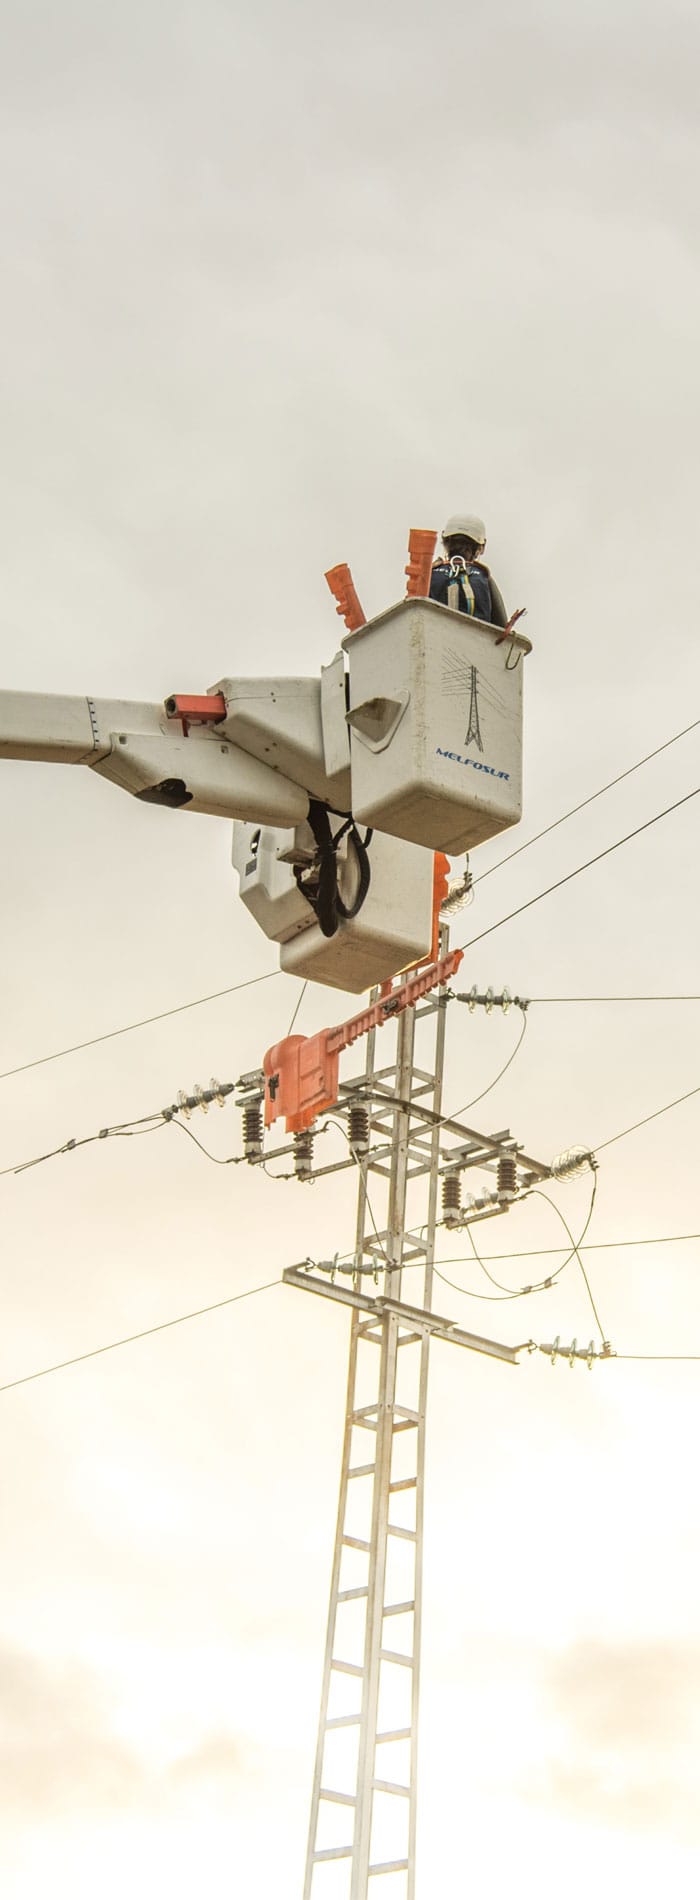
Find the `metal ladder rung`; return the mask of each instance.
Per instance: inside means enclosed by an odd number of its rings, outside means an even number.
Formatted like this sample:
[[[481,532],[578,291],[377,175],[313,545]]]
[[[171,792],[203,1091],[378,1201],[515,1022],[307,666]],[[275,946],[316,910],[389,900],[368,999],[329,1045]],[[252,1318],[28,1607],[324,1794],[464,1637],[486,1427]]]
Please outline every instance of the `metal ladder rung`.
[[[387,1534],[407,1540],[417,1542],[417,1532],[400,1526],[388,1524],[387,1529]]]
[[[379,1779],[374,1779],[372,1788],[376,1791],[407,1798],[410,1798],[410,1787],[405,1785]]]
[[[399,1480],[395,1480],[390,1483],[389,1488],[390,1492],[393,1493],[417,1487],[417,1477],[410,1477]]]
[[[404,1602],[399,1602],[385,1607],[383,1611],[383,1616],[395,1616],[415,1611],[415,1600],[409,1600]]]
[[[382,1661],[398,1664],[412,1669],[414,1666],[414,1657],[405,1653],[382,1648],[379,1653]],[[362,1673],[361,1669],[358,1673]]]
[[[364,1671],[362,1665],[355,1664],[340,1660],[332,1659],[331,1664],[331,1668],[340,1672],[359,1678],[363,1676]]]
[[[412,1738],[412,1732],[411,1728],[405,1728],[389,1731],[385,1731],[377,1734],[375,1738],[377,1744],[401,1741],[410,1741]]]
[[[349,1468],[347,1475],[349,1479],[371,1475],[376,1471],[376,1465],[373,1461],[362,1465]]]
[[[407,1859],[392,1861],[370,1865],[368,1871],[369,1875],[372,1876],[408,1870],[409,1864]]]
[[[360,1724],[361,1720],[361,1712],[355,1714],[337,1717],[326,1718],[325,1723],[325,1728],[329,1730],[342,1728]],[[398,1734],[391,1739],[400,1739]],[[406,1731],[407,1736],[411,1731]],[[382,1739],[377,1736],[377,1740]]]
[[[334,1860],[351,1857],[353,1850],[352,1845],[348,1846],[315,1851],[312,1858],[314,1863]]]
[[[342,1540],[344,1546],[354,1548],[365,1552],[369,1552],[371,1543],[367,1540],[359,1539],[348,1534],[344,1534]]]
[[[356,1796],[321,1788],[319,1791],[319,1798],[326,1801],[353,1807],[356,1805]]]
[[[368,1586],[357,1586],[359,1587],[350,1588],[339,1592],[337,1598],[338,1603],[341,1603],[368,1597]]]

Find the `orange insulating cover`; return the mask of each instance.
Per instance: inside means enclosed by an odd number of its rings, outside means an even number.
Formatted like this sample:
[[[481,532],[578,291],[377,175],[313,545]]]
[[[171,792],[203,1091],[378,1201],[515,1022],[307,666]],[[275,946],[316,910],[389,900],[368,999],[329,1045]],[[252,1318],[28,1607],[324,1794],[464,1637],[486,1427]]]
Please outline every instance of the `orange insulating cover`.
[[[433,961],[437,958],[439,946],[440,914],[442,906],[447,896],[449,885],[450,862],[445,853],[439,851],[434,853],[433,909],[432,918],[433,931],[431,949],[431,957]]]
[[[190,725],[207,725],[219,723],[226,718],[227,709],[225,697],[221,694],[195,696],[187,695],[171,695],[163,702],[167,718],[181,721],[183,727],[184,735],[188,736]]]
[[[348,631],[355,631],[366,624],[366,618],[355,589],[349,565],[342,563],[327,571],[325,575],[328,585],[338,604],[336,610],[344,619]]]
[[[411,529],[409,536],[409,561],[405,571],[408,577],[407,596],[429,598],[432,564],[438,535],[433,531]]]
[[[291,1133],[300,1132],[308,1128],[320,1112],[337,1100],[338,1084],[339,1050],[330,1053],[327,1047],[328,1032],[324,1030],[309,1038],[299,1035],[289,1037],[272,1047],[264,1057],[263,1070],[265,1077],[265,1127],[269,1126],[281,1115],[285,1115],[287,1131]]]
[[[263,1068],[265,1079],[265,1126],[269,1126],[284,1114],[288,1133],[297,1133],[309,1128],[318,1115],[338,1102],[339,1053],[374,1027],[380,1027],[436,987],[443,985],[455,974],[462,960],[463,950],[455,949],[416,973],[343,1024],[318,1032],[314,1037],[290,1036],[271,1048],[264,1057]]]

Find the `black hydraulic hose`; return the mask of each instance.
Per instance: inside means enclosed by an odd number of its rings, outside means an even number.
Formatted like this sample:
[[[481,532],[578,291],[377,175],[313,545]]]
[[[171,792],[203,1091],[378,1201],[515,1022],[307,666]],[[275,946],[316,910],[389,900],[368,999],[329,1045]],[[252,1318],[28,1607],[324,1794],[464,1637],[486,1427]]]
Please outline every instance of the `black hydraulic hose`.
[[[373,834],[371,829],[367,830],[363,842],[353,821],[349,830],[349,841],[353,846],[357,862],[359,875],[357,890],[354,898],[349,905],[345,904],[338,887],[336,891],[336,909],[342,919],[351,920],[357,916],[365,901],[371,881],[371,871],[368,852],[368,847]]]
[[[308,819],[317,848],[316,888],[312,895],[309,885],[303,881],[303,873],[297,867],[295,874],[299,887],[314,910],[322,934],[329,939],[336,934],[341,919],[348,921],[357,916],[363,905],[369,889],[371,877],[368,848],[372,835],[371,829],[367,830],[363,841],[351,817],[345,820],[336,834],[332,834],[328,810],[320,801],[310,800]],[[346,832],[354,849],[358,868],[358,884],[354,899],[347,905],[341,896],[338,883],[337,849]]]

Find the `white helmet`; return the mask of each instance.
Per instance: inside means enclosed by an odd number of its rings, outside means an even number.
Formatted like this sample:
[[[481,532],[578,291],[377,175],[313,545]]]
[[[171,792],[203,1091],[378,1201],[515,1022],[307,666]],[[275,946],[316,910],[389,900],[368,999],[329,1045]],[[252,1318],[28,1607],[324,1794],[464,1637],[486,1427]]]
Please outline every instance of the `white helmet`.
[[[483,520],[475,515],[455,515],[449,518],[442,532],[443,542],[459,535],[467,536],[479,547],[484,546],[486,539],[486,529]]]

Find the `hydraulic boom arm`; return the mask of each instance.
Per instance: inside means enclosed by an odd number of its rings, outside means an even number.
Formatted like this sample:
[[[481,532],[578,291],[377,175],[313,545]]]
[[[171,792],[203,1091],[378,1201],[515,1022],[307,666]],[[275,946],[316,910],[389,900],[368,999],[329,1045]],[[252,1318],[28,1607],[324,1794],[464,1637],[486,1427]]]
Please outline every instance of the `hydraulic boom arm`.
[[[304,787],[235,744],[222,729],[227,707],[207,715],[206,706],[216,706],[216,696],[191,702],[174,699],[164,704],[99,700],[91,698],[0,692],[0,758],[84,765],[146,802],[268,825],[287,827],[300,823],[308,813],[309,797]],[[188,717],[183,708],[190,706],[198,710]]]

